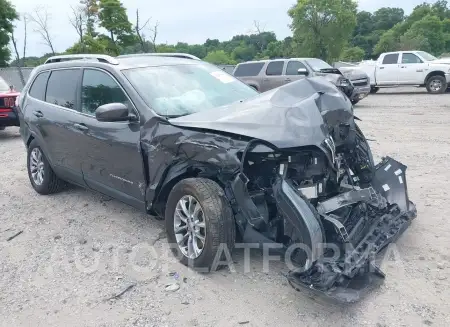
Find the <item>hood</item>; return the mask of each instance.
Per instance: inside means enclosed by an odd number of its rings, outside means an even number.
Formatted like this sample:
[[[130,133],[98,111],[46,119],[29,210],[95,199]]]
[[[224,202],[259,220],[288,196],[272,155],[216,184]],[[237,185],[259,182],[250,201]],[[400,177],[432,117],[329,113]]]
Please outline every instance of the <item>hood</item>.
[[[450,64],[450,58],[448,57],[444,58],[442,58],[431,61],[428,62],[432,64],[434,63],[439,64]]]
[[[342,73],[347,79],[352,80],[357,80],[361,79],[368,78],[368,75],[364,72],[362,70],[358,69],[355,67],[342,67],[340,69]]]
[[[299,80],[261,94],[253,98],[221,107],[176,118],[169,119],[170,123],[178,127],[197,128],[235,134],[266,141],[280,148],[285,148],[312,145],[320,146],[332,128],[341,122],[346,122],[353,117],[352,112],[352,105],[345,95],[332,84],[322,77],[313,77]]]

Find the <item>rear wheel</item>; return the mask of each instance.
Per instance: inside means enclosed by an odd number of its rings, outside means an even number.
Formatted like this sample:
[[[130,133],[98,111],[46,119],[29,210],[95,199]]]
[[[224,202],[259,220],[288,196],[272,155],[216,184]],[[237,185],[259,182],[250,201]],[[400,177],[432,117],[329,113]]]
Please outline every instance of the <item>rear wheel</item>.
[[[171,250],[181,263],[205,271],[209,271],[218,268],[217,263],[225,259],[224,254],[232,252],[235,242],[235,225],[233,212],[222,188],[214,181],[202,178],[188,178],[176,184],[169,195],[165,212],[166,230]]]
[[[445,93],[445,92],[447,88],[447,82],[444,76],[436,75],[435,76],[431,76],[428,80],[426,86],[428,92],[434,94],[440,94]]]
[[[28,146],[27,167],[28,173],[31,184],[35,191],[40,194],[45,195],[55,193],[61,190],[64,186],[64,182],[56,176],[49,164],[49,163],[42,150],[35,139]]]

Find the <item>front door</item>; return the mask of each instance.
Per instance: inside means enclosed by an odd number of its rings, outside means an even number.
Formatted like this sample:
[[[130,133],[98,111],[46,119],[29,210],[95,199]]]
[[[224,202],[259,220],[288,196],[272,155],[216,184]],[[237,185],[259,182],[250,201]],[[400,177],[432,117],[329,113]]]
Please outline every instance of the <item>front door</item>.
[[[286,68],[285,77],[285,84],[305,78],[307,76],[299,74],[298,70],[300,69],[304,69],[307,71],[309,71],[307,67],[301,62],[297,60],[290,60],[287,64]]]
[[[98,122],[95,117],[95,110],[103,104],[120,102],[126,104],[132,113],[139,116],[132,103],[119,84],[110,74],[105,71],[97,69],[84,69],[82,80],[81,95],[81,110],[83,118],[80,122],[86,129],[87,142],[80,147],[80,152],[84,154],[82,162],[82,172],[87,185],[92,188],[116,198],[141,209],[145,209],[145,180],[143,160],[140,144],[140,126],[139,121],[133,122]]]
[[[422,84],[425,79],[427,69],[428,65],[422,61],[419,57],[412,53],[402,53],[401,63],[400,65],[399,84],[411,84],[413,85]]]
[[[284,61],[279,60],[275,61],[270,61],[266,69],[265,75],[262,82],[260,91],[263,92],[276,88],[285,84],[285,76],[282,75],[284,65]]]
[[[399,53],[393,53],[391,54],[386,54],[383,59],[382,63],[376,67],[376,81],[378,85],[398,85],[398,78],[401,69],[398,62],[399,58]]]

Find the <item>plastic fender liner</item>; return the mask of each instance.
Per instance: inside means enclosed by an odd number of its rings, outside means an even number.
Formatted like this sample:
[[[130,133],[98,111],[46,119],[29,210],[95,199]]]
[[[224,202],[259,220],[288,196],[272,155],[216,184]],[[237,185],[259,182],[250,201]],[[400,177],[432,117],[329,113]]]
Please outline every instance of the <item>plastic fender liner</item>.
[[[310,251],[307,266],[317,261],[323,254],[323,250],[321,246],[325,241],[320,223],[317,219],[311,208],[301,196],[291,185],[280,176],[278,176],[273,186],[273,194],[279,211],[283,216],[295,229],[304,246]]]

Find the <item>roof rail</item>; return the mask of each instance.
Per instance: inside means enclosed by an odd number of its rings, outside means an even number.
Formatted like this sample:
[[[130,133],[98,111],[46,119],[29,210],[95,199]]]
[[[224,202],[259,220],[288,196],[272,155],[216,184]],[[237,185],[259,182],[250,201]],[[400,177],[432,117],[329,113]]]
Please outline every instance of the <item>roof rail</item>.
[[[153,56],[172,57],[181,58],[197,60],[201,60],[201,59],[193,55],[185,53],[136,53],[138,54],[135,54],[121,55],[116,58],[140,57],[143,56]]]
[[[108,55],[96,54],[71,54],[69,55],[59,55],[50,57],[46,60],[44,64],[59,62],[73,60],[96,60],[100,62],[116,65],[120,63],[113,57]]]

